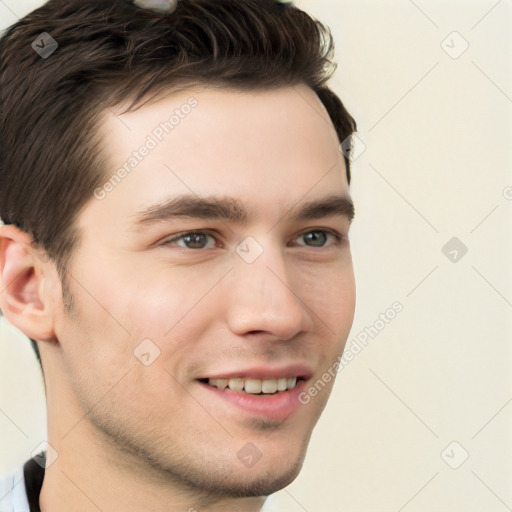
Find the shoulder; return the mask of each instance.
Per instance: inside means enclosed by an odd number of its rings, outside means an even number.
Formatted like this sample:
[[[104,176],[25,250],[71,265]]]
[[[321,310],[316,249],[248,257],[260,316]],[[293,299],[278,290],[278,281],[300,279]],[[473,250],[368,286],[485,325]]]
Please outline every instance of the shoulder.
[[[0,512],[30,512],[25,486],[24,467],[20,466],[19,468],[12,472],[4,475],[0,475]]]

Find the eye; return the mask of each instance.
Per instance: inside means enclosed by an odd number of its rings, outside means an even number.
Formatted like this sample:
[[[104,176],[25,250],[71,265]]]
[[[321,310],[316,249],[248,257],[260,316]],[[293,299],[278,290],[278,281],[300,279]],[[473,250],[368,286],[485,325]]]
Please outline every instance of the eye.
[[[324,247],[330,236],[333,240],[334,238],[334,243],[330,245],[340,245],[342,241],[342,237],[339,233],[328,230],[316,229],[300,234],[298,238],[302,238],[305,242],[312,242],[312,245],[305,244],[306,247]]]
[[[184,245],[177,245],[186,249],[202,249],[215,247],[215,242],[213,247],[207,247],[208,237],[215,240],[214,236],[206,232],[202,231],[192,231],[190,232],[182,233],[174,236],[166,240],[162,245],[174,245],[175,242],[182,240]]]
[[[197,250],[198,249],[209,249],[217,247],[215,241],[217,240],[215,236],[205,231],[192,231],[188,232],[182,233],[173,236],[165,240],[161,245],[166,246],[175,246],[187,249]],[[325,246],[331,236],[334,241],[331,245],[337,246],[341,245],[343,237],[338,233],[334,231],[321,229],[316,229],[302,233],[296,237],[299,239],[302,238],[306,243],[297,245],[305,247],[315,247],[320,248]],[[208,246],[209,238],[213,243]],[[177,243],[181,241],[183,243]]]

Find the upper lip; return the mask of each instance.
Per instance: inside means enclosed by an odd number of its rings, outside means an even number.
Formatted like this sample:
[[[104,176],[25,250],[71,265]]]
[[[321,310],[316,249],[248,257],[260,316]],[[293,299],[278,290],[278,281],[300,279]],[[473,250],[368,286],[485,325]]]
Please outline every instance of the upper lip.
[[[265,365],[233,370],[226,370],[216,371],[204,376],[198,377],[198,380],[209,379],[250,378],[263,380],[268,379],[289,378],[298,377],[307,380],[312,376],[313,372],[307,364],[301,363],[297,363],[284,366],[273,366]]]

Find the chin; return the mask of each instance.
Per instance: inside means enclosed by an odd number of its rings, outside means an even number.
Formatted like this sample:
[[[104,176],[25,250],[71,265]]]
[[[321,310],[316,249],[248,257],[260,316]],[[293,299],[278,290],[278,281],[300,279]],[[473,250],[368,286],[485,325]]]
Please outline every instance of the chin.
[[[257,471],[256,467],[252,468],[245,474],[240,473],[239,479],[234,478],[228,479],[225,483],[225,488],[221,490],[222,494],[234,497],[245,497],[268,496],[282,489],[294,481],[301,471],[303,464],[303,457],[299,461],[291,462],[288,466],[281,468],[275,468],[270,469],[262,468]]]
[[[261,496],[267,496],[282,489],[294,481],[298,476],[303,466],[311,433],[308,435],[293,441],[288,435],[288,439],[277,438],[270,442],[272,432],[267,439],[267,443],[255,441],[263,453],[263,457],[251,467],[244,467],[239,461],[226,483],[233,490],[238,489],[238,494],[232,494],[240,497]]]
[[[187,467],[188,471],[181,471],[179,475],[181,479],[189,484],[190,488],[200,492],[207,500],[201,505],[205,508],[217,500],[221,500],[227,497],[234,498],[244,498],[268,496],[284,488],[296,479],[302,468],[306,453],[306,447],[298,452],[292,449],[286,454],[278,450],[275,456],[263,457],[250,467],[246,467],[237,459],[233,461],[231,453],[229,459],[218,458],[215,465],[204,464],[201,469]]]

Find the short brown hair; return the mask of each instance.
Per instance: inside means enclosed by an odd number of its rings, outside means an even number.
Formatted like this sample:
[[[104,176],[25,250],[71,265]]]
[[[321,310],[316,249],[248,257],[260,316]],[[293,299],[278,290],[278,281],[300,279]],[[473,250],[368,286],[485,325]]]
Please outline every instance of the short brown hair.
[[[0,215],[5,224],[14,224],[28,233],[56,264],[63,283],[69,260],[80,239],[74,222],[97,187],[103,183],[108,169],[98,130],[100,114],[106,109],[131,100],[129,111],[140,107],[142,99],[200,84],[247,90],[271,88],[305,83],[315,91],[327,109],[341,144],[356,130],[356,123],[337,96],[325,85],[337,66],[332,61],[334,46],[329,29],[292,4],[269,0],[180,0],[175,11],[167,15],[140,9],[123,0],[50,0],[8,28],[0,39]],[[57,42],[56,50],[44,59],[35,49],[45,32]],[[350,161],[344,152],[348,180],[350,184]]]

